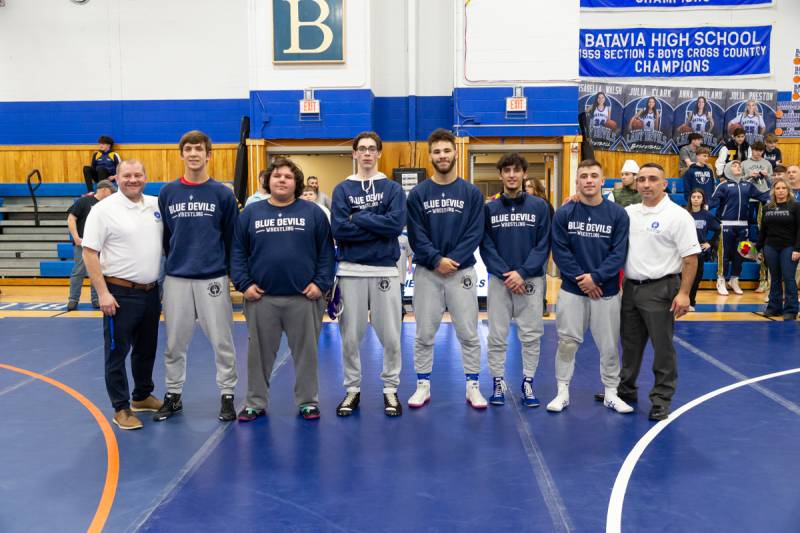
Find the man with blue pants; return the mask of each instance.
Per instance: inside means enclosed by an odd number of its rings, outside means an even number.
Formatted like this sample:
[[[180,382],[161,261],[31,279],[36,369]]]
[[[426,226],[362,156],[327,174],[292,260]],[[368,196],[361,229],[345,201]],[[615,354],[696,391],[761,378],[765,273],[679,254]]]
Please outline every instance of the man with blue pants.
[[[522,187],[527,176],[528,161],[517,153],[503,155],[496,165],[504,188],[501,196],[485,206],[485,230],[480,249],[482,258],[490,275],[488,291],[488,361],[493,380],[493,392],[489,403],[496,405],[504,405],[506,388],[504,374],[508,343],[507,339],[511,318],[516,322],[522,347],[523,381],[521,386],[523,403],[528,407],[538,407],[540,403],[533,392],[533,380],[539,362],[540,342],[544,329],[542,314],[543,300],[541,296],[545,284],[544,271],[550,248],[550,219],[548,203],[541,198],[526,194]]]

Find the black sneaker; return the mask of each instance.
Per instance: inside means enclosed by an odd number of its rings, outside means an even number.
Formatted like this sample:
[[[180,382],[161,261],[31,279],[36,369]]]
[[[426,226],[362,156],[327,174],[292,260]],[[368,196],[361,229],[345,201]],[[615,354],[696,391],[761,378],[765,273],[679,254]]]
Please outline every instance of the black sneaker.
[[[402,416],[402,408],[396,393],[384,393],[384,412],[386,416],[393,417]]]
[[[164,399],[162,407],[157,411],[153,417],[153,421],[163,421],[182,411],[182,407],[181,394],[173,393],[166,393]]]
[[[235,420],[237,416],[235,411],[234,402],[234,395],[230,394],[223,394],[221,397],[221,406],[218,418],[221,421],[227,422]]]
[[[359,407],[360,399],[360,392],[347,392],[344,398],[337,407],[336,412],[337,416],[343,417],[352,415],[355,410]]]
[[[265,415],[266,411],[263,409],[258,409],[246,407],[239,412],[238,417],[239,422],[249,422],[253,421],[257,418]]]
[[[317,405],[305,405],[300,407],[300,415],[306,420],[312,420],[319,419],[321,415],[320,411]]]
[[[78,306],[78,303],[79,302],[70,300],[67,305],[67,311],[74,311],[76,310]]]

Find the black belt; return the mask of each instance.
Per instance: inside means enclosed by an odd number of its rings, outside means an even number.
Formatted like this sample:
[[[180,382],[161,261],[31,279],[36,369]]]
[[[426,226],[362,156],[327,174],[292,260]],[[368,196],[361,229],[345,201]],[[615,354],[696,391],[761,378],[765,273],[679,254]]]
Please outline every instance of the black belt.
[[[626,277],[626,281],[628,281],[635,285],[643,285],[662,281],[674,278],[680,277],[680,274],[671,274],[657,279],[650,279],[638,280],[627,278]]]

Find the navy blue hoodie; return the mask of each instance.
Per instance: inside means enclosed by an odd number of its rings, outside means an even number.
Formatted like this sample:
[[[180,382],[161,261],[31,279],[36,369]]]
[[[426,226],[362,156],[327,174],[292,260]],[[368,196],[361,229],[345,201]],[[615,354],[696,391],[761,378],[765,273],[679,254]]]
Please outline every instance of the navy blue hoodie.
[[[715,182],[714,173],[709,166],[701,165],[693,163],[683,175],[684,189],[684,196],[688,203],[691,193],[694,189],[700,189],[704,191],[706,199],[710,199],[713,194],[715,186]]]
[[[475,264],[474,253],[481,241],[484,229],[484,208],[483,195],[477,187],[458,177],[454,182],[447,185],[439,185],[428,179],[414,187],[408,196],[408,233],[416,264],[434,271],[442,257],[447,257],[459,263],[459,270],[467,268]]]
[[[378,174],[370,180],[361,180],[356,176],[352,176],[334,188],[331,210],[331,223],[333,236],[336,241],[339,260],[370,266],[395,266],[400,254],[398,239],[405,224],[406,214],[405,195],[400,185],[387,179],[383,174]]]
[[[571,201],[556,210],[552,227],[552,249],[554,261],[560,270],[563,289],[577,295],[586,296],[577,284],[576,277],[589,272],[595,284],[601,286],[604,297],[616,295],[619,291],[619,273],[624,267],[627,254],[630,222],[625,209],[615,203],[603,199],[602,203],[596,206],[590,206],[578,201]]]
[[[335,259],[329,223],[323,211],[314,203],[299,199],[287,206],[277,207],[266,201],[255,202],[246,207],[239,218],[236,228],[231,258],[231,278],[237,290],[243,292],[255,282],[269,296],[288,296],[301,294],[311,281],[326,293],[333,284]]]
[[[198,185],[190,184],[180,179],[165,185],[160,191],[158,203],[164,221],[163,244],[166,256],[166,274],[171,276],[194,279],[209,279],[224,275],[229,271],[230,250],[235,226],[239,212],[235,196],[226,186],[212,179]]]
[[[709,202],[709,209],[717,208],[716,214],[718,219],[722,221],[748,221],[749,201],[752,197],[763,203],[769,202],[770,196],[769,192],[760,192],[752,182],[743,180],[741,181],[728,180],[719,184],[716,188]]]
[[[485,205],[485,230],[480,249],[481,256],[489,273],[502,280],[505,272],[516,271],[523,278],[543,275],[550,248],[550,221],[549,204],[543,199],[523,193],[516,198],[500,197]]]

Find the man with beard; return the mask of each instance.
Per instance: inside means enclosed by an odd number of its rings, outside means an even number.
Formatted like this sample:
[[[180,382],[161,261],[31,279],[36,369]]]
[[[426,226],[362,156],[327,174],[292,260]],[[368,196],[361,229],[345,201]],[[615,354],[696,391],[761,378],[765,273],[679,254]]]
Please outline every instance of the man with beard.
[[[477,281],[474,253],[483,237],[484,223],[484,207],[483,196],[478,188],[457,176],[456,162],[458,154],[454,135],[447,130],[437,129],[428,138],[429,152],[435,175],[416,186],[408,195],[408,228],[410,245],[414,252],[417,266],[413,301],[417,326],[414,351],[414,362],[417,375],[417,389],[408,401],[408,405],[413,408],[421,407],[430,400],[430,379],[433,363],[434,338],[446,308],[450,313],[457,337],[461,345],[463,365],[466,378],[466,399],[475,409],[485,409],[488,405],[479,388],[479,380],[481,347],[477,331],[478,314]]]

